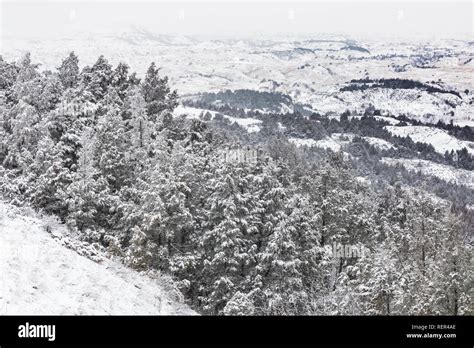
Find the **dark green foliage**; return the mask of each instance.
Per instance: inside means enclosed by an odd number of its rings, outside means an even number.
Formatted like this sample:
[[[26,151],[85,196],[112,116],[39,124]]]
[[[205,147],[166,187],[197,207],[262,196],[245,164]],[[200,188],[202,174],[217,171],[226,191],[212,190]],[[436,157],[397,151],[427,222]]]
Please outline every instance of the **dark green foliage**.
[[[445,93],[452,94],[460,98],[461,96],[458,91],[448,90],[444,90],[438,87],[423,83],[418,81],[413,80],[394,78],[389,79],[355,79],[350,81],[350,85],[342,87],[340,90],[343,91],[363,91],[369,89],[377,88],[400,89],[417,89],[426,91],[429,93]]]

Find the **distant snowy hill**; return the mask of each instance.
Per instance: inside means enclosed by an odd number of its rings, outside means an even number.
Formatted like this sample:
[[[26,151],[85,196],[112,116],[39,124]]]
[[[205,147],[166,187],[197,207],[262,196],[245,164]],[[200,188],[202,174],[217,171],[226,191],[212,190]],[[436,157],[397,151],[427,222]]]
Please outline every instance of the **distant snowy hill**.
[[[474,189],[474,172],[466,170],[455,168],[445,165],[439,164],[424,160],[407,159],[382,158],[382,162],[391,165],[402,164],[407,170],[414,171],[419,171],[423,174],[436,177],[445,181],[460,185],[464,185],[469,188]]]
[[[73,239],[65,234],[65,226],[36,217],[26,216],[20,210],[0,201],[0,315],[78,315],[82,314],[95,315],[189,315],[195,313],[177,300],[177,293],[173,295],[162,278],[153,279],[130,269],[115,261],[105,258],[97,252],[94,257],[102,260],[98,263],[67,247],[75,243]]]

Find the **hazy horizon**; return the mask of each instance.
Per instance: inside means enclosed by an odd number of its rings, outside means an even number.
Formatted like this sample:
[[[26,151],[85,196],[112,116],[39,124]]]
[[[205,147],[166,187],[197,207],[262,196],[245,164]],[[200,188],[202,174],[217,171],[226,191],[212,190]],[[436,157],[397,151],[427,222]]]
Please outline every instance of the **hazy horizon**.
[[[270,1],[249,2],[245,1],[224,1],[220,2],[198,1],[180,1],[174,2],[152,1],[140,2],[118,1],[80,2],[70,1],[55,1],[21,2],[1,1],[0,6],[1,21],[0,30],[0,37],[11,37],[41,39],[69,37],[80,34],[93,34],[127,31],[132,25],[159,34],[250,37],[257,38],[261,35],[276,35],[281,34],[292,35],[337,34],[359,36],[393,36],[404,38],[420,36],[457,37],[473,36],[473,6],[471,1],[452,2],[436,1],[420,1],[416,2],[398,1],[337,1],[333,2],[311,1],[300,2]]]

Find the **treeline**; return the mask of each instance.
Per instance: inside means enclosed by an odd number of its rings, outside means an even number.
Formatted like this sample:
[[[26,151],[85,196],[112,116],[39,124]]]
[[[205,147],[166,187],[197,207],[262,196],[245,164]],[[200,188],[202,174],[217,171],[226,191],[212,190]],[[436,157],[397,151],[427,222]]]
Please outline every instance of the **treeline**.
[[[429,93],[439,93],[452,94],[460,98],[461,98],[460,92],[453,90],[445,90],[438,87],[417,81],[413,80],[396,78],[384,79],[371,79],[368,78],[364,79],[355,79],[351,80],[349,85],[345,86],[340,89],[341,92],[348,91],[363,91],[369,89],[377,88],[398,89],[416,89],[423,90]]]
[[[379,110],[369,106],[363,116],[352,117],[349,111],[342,113],[339,118],[325,116],[315,113],[308,114],[299,112],[288,113],[263,113],[256,111],[246,110],[228,105],[215,106],[201,100],[187,103],[187,105],[216,111],[234,117],[249,117],[258,119],[262,121],[261,130],[257,136],[265,136],[284,133],[286,136],[319,140],[334,133],[351,133],[362,137],[366,136],[379,138],[385,140],[394,145],[394,149],[386,149],[384,155],[388,157],[430,160],[434,162],[468,170],[474,170],[474,158],[466,148],[439,154],[431,144],[415,142],[409,137],[403,137],[395,135],[383,128],[391,124],[387,120],[379,119],[372,116],[380,116]],[[472,141],[474,135],[471,128],[455,126],[451,124],[447,125],[440,121],[435,125],[430,126],[446,130],[452,135],[460,139]],[[410,120],[404,115],[391,118],[399,120],[401,125],[407,122],[417,125],[428,125],[421,122]]]
[[[185,104],[190,106],[201,107],[204,105],[212,105],[216,107],[225,106],[246,110],[247,109],[259,109],[265,112],[281,112],[282,106],[292,110],[294,105],[291,97],[282,93],[274,92],[267,92],[243,89],[233,91],[229,90],[213,93],[204,93],[199,96],[198,100],[188,100]]]
[[[388,157],[401,158],[412,158],[429,160],[437,163],[449,165],[458,168],[469,170],[474,170],[474,157],[470,154],[466,148],[459,150],[447,152],[444,154],[439,154],[431,144],[416,142],[409,137],[405,137],[394,135],[387,131],[384,127],[390,124],[384,120],[379,120],[370,116],[354,117],[350,118],[346,115],[342,115],[339,120],[315,116],[314,119],[318,120],[329,133],[350,133],[362,136],[375,137],[385,140],[394,145],[394,148],[385,150],[384,155]]]
[[[376,187],[360,182],[341,153],[321,157],[308,155],[277,136],[250,150],[238,137],[227,137],[226,130],[220,130],[199,121],[172,117],[177,97],[153,63],[141,81],[122,63],[113,68],[103,56],[92,66],[79,69],[78,59],[72,52],[55,71],[40,72],[28,55],[18,63],[0,62],[1,99],[0,112],[1,167],[0,190],[16,204],[28,204],[59,217],[86,240],[103,245],[129,265],[141,270],[157,269],[175,276],[190,305],[206,314],[473,314],[470,234],[472,230],[472,212],[462,207],[449,206],[431,199],[423,191],[413,192],[395,184]],[[257,161],[236,160],[222,154],[258,149]],[[332,253],[334,245],[356,247],[359,254],[341,257]]]
[[[448,134],[457,138],[460,140],[474,141],[474,129],[466,125],[462,127],[454,124],[452,119],[448,124],[440,120],[435,124],[429,123],[425,123],[421,121],[407,117],[406,115],[399,115],[397,116],[390,116],[399,121],[400,121],[400,125],[405,125],[410,124],[416,126],[426,126],[433,127],[441,129],[448,131]]]

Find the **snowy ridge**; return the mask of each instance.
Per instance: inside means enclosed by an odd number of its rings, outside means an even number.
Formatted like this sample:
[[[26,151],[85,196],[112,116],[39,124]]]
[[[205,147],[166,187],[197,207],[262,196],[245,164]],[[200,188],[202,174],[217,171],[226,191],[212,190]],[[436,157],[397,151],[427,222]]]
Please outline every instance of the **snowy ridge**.
[[[94,315],[188,315],[196,314],[180,301],[178,293],[172,294],[170,282],[167,286],[165,277],[153,278],[130,269],[118,262],[102,256],[99,264],[64,246],[60,238],[69,239],[61,230],[66,228],[58,224],[52,227],[51,233],[47,232],[46,227],[51,225],[40,218],[24,215],[16,208],[0,201],[0,315],[79,315],[83,314]]]
[[[410,159],[397,159],[384,157],[381,162],[390,165],[402,164],[407,170],[416,172],[419,171],[424,175],[433,176],[445,181],[460,185],[465,185],[474,190],[474,172],[457,168],[454,168],[450,166],[441,164],[426,160]]]
[[[387,126],[384,128],[394,135],[405,137],[408,136],[415,142],[427,143],[433,145],[436,151],[443,154],[447,151],[455,150],[456,151],[466,148],[470,154],[474,154],[474,143],[469,141],[462,141],[450,135],[445,131],[440,129],[424,126],[405,126],[401,127],[393,126]]]

